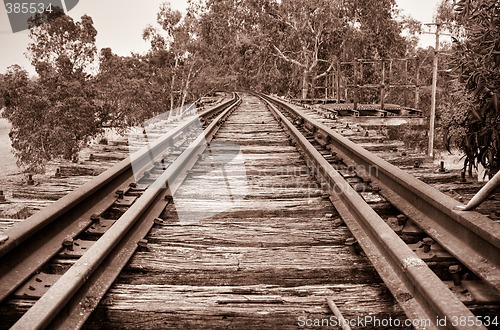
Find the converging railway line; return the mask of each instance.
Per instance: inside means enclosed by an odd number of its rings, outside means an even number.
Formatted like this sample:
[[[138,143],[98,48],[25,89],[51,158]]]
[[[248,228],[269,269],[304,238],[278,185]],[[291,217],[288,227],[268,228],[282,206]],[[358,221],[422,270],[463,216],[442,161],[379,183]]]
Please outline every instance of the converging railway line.
[[[42,211],[0,235],[0,327],[19,329],[42,328],[285,328],[320,326],[340,326],[342,317],[353,328],[480,329],[497,327],[500,308],[500,225],[478,212],[456,210],[457,202],[351,142],[296,108],[278,99],[262,95],[234,94],[231,99],[186,119],[155,142]]]

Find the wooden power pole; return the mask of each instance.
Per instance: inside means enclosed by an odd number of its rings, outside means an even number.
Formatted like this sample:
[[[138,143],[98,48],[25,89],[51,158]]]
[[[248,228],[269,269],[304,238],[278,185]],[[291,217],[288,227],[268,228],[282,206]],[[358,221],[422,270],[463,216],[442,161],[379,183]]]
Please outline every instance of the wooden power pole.
[[[435,37],[435,45],[433,67],[433,74],[431,96],[431,109],[430,118],[429,133],[428,152],[429,156],[434,157],[434,135],[435,125],[436,103],[437,82],[438,64],[439,40],[441,23],[429,23],[428,26],[434,25],[436,26]]]

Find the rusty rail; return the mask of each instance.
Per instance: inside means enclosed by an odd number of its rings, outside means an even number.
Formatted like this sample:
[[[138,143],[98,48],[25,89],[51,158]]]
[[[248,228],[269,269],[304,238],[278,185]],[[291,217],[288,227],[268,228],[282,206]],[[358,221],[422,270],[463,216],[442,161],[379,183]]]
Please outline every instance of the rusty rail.
[[[116,247],[128,237],[134,236],[135,240],[124,242],[135,247],[139,240],[149,231],[154,219],[160,215],[166,203],[158,203],[166,193],[173,194],[197,159],[197,155],[203,152],[222,122],[239,103],[233,99],[230,106],[223,111],[160,176],[94,245],[44,294],[17,322],[11,329],[40,329],[48,327],[54,328],[81,327],[93,308],[89,308],[89,301],[85,299],[86,295],[81,293],[77,297],[78,301],[70,301],[91,277],[91,282],[96,283],[97,279],[92,279],[93,273],[98,270],[97,276],[106,277],[106,283],[99,282],[99,286],[104,286],[106,290],[100,290],[104,294],[133,253],[135,249],[128,249],[129,253],[121,261],[121,265],[118,270],[115,265],[115,277],[106,275],[107,269],[99,270],[100,265],[108,258],[113,251],[119,253],[123,246],[116,251]],[[144,214],[149,220],[150,227],[143,228],[139,225],[134,228],[139,235],[130,232],[139,219],[144,220]],[[60,314],[69,301],[73,309],[67,317],[67,312]],[[102,296],[98,297],[92,296],[94,308]],[[57,318],[54,324],[50,324]],[[82,306],[83,301],[86,305]]]
[[[327,182],[331,195],[330,199],[350,230],[353,234],[395,298],[410,319],[430,320],[435,328],[439,327],[434,323],[439,319],[453,319],[465,316],[474,317],[472,313],[404,242],[397,235],[384,221],[325,159],[297,129],[273,104],[286,105],[272,98],[265,97],[276,117],[294,138],[305,154],[308,165]],[[310,125],[317,125],[313,121],[301,115]],[[465,327],[458,325],[452,329],[472,329],[472,327]],[[477,330],[485,327],[476,327]]]
[[[311,127],[316,139],[320,140],[344,159],[346,164],[355,166],[359,175],[368,175],[381,189],[380,194],[411,219],[431,237],[473,272],[494,288],[500,289],[500,225],[487,217],[477,212],[456,210],[456,200],[417,179],[399,168],[385,161],[327,127],[278,99],[272,97],[272,101],[284,107],[294,115],[304,121],[304,125]]]
[[[113,193],[118,189],[122,189],[135,180],[134,171],[142,173],[147,166],[167,148],[175,136],[194,125],[198,125],[198,117],[204,117],[209,116],[227,107],[236,102],[236,94],[231,99],[196,116],[188,117],[175,128],[150,145],[145,147],[85,184],[19,224],[6,231],[0,239],[0,262],[2,266],[0,270],[0,300],[1,302],[61,249],[61,243],[67,237],[74,237],[83,231],[92,223],[91,214],[103,212],[116,198]]]

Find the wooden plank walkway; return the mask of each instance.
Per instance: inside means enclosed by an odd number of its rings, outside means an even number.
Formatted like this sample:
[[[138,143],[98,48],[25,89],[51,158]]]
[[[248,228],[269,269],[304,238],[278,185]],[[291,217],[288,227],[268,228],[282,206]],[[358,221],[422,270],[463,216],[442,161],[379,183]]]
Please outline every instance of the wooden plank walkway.
[[[352,255],[343,242],[351,236],[346,227],[340,224],[338,214],[321,189],[321,185],[308,175],[308,170],[299,152],[289,144],[287,136],[272,115],[256,97],[245,96],[241,105],[222,127],[208,149],[198,162],[164,213],[165,225],[154,227],[148,236],[148,250],[137,252],[87,324],[87,328],[135,328],[140,329],[177,328],[296,328],[300,319],[325,319],[333,316],[327,305],[326,298],[331,296],[347,319],[370,316],[382,319],[390,317],[405,319],[404,315],[364,255]]]

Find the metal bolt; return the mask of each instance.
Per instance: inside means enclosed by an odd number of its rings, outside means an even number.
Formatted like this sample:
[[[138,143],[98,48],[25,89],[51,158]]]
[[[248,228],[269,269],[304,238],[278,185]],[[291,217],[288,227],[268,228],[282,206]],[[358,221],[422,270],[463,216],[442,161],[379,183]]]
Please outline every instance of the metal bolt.
[[[118,195],[118,199],[123,199],[124,195],[124,191],[120,189],[116,191],[116,195]]]
[[[159,218],[155,218],[154,221],[155,224],[159,225],[163,225],[165,223],[163,219]]]
[[[56,178],[60,178],[61,177],[60,168],[57,168],[56,171],[55,176]]]
[[[397,222],[399,226],[405,226],[407,221],[407,217],[405,215],[401,214],[399,215],[397,215]]]
[[[73,247],[74,241],[72,237],[66,237],[63,241],[62,245],[66,248],[71,251],[73,251]]]
[[[420,166],[420,161],[416,160],[418,161],[415,161],[414,166],[414,168],[419,168]]]
[[[0,190],[0,202],[5,202],[6,200],[3,190]]]
[[[355,255],[358,255],[359,253],[357,249],[357,240],[354,238],[348,238],[347,240],[346,238],[345,245],[349,246],[348,247],[350,252]]]
[[[29,173],[28,178],[27,184],[30,185],[34,185],[34,182],[32,174],[30,174]]]
[[[365,137],[368,137],[369,136],[369,132],[367,131],[365,131]]]
[[[100,216],[97,214],[92,214],[90,217],[91,221],[94,222],[99,222],[100,220]]]
[[[460,273],[462,269],[460,265],[451,265],[448,270],[452,277],[454,285],[457,286],[461,284],[461,277]]]
[[[144,251],[148,249],[148,240],[146,239],[142,239],[137,242],[137,246],[138,245],[140,251]]]
[[[423,244],[423,249],[424,253],[426,253],[430,252],[431,249],[431,245],[434,244],[434,240],[433,239],[429,237],[424,237],[422,241],[424,245]]]

